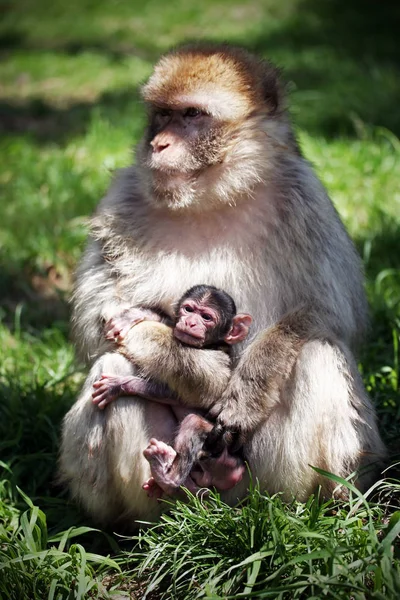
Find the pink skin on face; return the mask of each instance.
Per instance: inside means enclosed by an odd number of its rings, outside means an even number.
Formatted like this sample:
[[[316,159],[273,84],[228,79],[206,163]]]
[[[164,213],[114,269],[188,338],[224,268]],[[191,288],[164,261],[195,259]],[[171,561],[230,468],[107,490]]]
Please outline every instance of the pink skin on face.
[[[209,128],[210,122],[210,117],[199,109],[195,107],[191,107],[180,110],[175,110],[168,108],[156,107],[153,117],[153,123],[158,132],[150,143],[151,149],[149,155],[148,164],[151,169],[165,171],[169,173],[176,171],[178,176],[189,174],[202,166],[188,151],[188,144],[194,143],[201,133]]]
[[[174,334],[176,338],[185,343],[197,347],[202,347],[211,333],[218,324],[219,320],[219,315],[214,309],[206,305],[199,303],[189,299],[182,304],[179,310],[178,320],[174,329]]]

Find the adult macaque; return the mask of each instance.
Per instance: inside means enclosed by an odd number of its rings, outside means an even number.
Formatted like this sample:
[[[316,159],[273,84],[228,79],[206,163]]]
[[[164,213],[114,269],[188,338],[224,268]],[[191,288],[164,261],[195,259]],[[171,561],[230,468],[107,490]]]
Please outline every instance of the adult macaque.
[[[185,372],[178,377],[171,379],[171,366],[179,353],[186,352],[181,343],[196,348],[205,348],[226,352],[235,344],[239,343],[247,337],[251,320],[251,315],[237,313],[234,301],[227,293],[212,286],[196,285],[187,291],[178,302],[173,322],[148,309],[138,309],[135,318],[131,312],[131,327],[143,321],[164,322],[171,324],[173,329],[159,326],[160,346],[164,355],[168,344],[167,372],[158,366],[157,377],[162,381],[148,380],[149,372],[144,364],[139,365],[142,377],[132,376],[114,376],[102,375],[101,379],[93,384],[93,401],[101,409],[121,396],[137,396],[170,405],[180,426],[173,447],[160,440],[152,439],[143,454],[151,465],[151,478],[144,484],[144,488],[151,496],[161,496],[163,492],[174,495],[182,485],[195,493],[200,487],[216,486],[219,490],[229,489],[239,482],[245,471],[243,460],[238,456],[232,456],[226,448],[222,448],[217,457],[203,451],[203,445],[214,425],[200,414],[194,414],[186,402],[192,391],[192,381],[185,383],[187,379]],[[227,372],[224,368],[218,378],[222,385],[216,398],[208,398],[207,393],[210,386],[206,385],[204,392],[198,388],[194,408],[210,407],[210,402],[218,400],[228,383]],[[123,338],[118,324],[112,322],[106,325],[108,339],[120,340],[120,351],[129,358],[129,341],[124,338],[130,329],[126,329]],[[154,372],[152,358],[149,365],[150,373]],[[183,401],[179,401],[178,390],[182,395]],[[171,381],[171,388],[164,382]]]
[[[104,324],[111,319],[128,328],[130,309],[150,305],[172,316],[172,307],[185,290],[200,281],[222,288],[234,297],[239,310],[251,314],[256,338],[235,346],[235,370],[216,407],[218,428],[242,432],[245,439],[244,455],[262,490],[304,500],[320,483],[325,495],[333,493],[334,484],[311,469],[312,464],[345,477],[357,469],[378,463],[384,454],[373,409],[361,382],[352,350],[366,327],[367,313],[359,259],[325,191],[299,150],[286,112],[275,68],[238,48],[205,45],[184,47],[162,57],[142,93],[148,108],[149,124],[137,151],[137,166],[120,171],[93,219],[90,240],[76,278],[73,320],[79,348],[93,365],[81,395],[64,420],[60,470],[74,495],[96,519],[115,523],[119,518],[131,525],[135,519],[154,519],[161,509],[155,500],[148,499],[140,484],[150,477],[150,467],[142,452],[152,438],[166,441],[175,419],[170,407],[142,399],[120,399],[101,411],[92,403],[92,385],[104,373],[127,376],[135,373],[131,361],[114,351],[104,334]],[[143,322],[130,329],[125,339],[135,363],[153,364],[154,376],[168,364],[153,323]],[[182,357],[181,373],[189,373],[194,382],[206,377],[217,389],[220,376],[219,353],[200,349],[191,363],[187,351]],[[246,476],[222,498],[232,503],[247,492]],[[357,485],[367,485],[372,474],[362,471]]]

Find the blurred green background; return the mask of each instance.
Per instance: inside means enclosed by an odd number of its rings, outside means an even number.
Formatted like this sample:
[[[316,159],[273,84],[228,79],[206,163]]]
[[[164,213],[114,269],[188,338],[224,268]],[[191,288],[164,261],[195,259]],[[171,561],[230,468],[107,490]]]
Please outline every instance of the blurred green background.
[[[241,44],[280,65],[287,81],[291,110],[304,153],[314,164],[364,258],[372,317],[371,334],[361,357],[364,380],[379,410],[383,433],[392,450],[396,451],[400,416],[398,378],[398,338],[400,311],[400,191],[399,187],[400,127],[399,31],[400,3],[396,0],[326,0],[190,1],[46,0],[1,1],[0,8],[0,154],[0,282],[2,299],[0,335],[2,358],[0,369],[0,456],[13,470],[12,480],[33,495],[55,495],[53,484],[59,424],[83,379],[68,338],[68,298],[73,270],[82,250],[86,233],[86,220],[109,184],[113,170],[129,163],[144,123],[144,113],[138,91],[160,53],[179,42],[201,38]]]

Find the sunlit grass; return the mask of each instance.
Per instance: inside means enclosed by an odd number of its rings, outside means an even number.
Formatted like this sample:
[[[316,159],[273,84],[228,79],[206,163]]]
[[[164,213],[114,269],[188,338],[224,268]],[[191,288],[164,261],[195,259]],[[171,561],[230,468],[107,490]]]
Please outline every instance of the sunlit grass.
[[[255,490],[243,506],[233,511],[214,498],[205,506],[195,499],[188,505],[179,504],[156,528],[123,545],[126,553],[118,554],[116,541],[96,531],[56,484],[56,467],[60,423],[82,384],[84,369],[76,363],[68,332],[68,300],[73,270],[84,246],[87,218],[108,186],[115,169],[128,165],[144,124],[144,112],[138,90],[160,51],[188,39],[203,38],[241,43],[274,60],[285,69],[292,112],[303,151],[316,168],[363,257],[372,318],[369,335],[360,355],[360,369],[379,416],[381,430],[394,461],[399,452],[400,401],[399,382],[400,283],[400,142],[398,52],[395,5],[388,4],[384,19],[372,2],[336,0],[261,0],[247,3],[208,0],[196,5],[181,0],[142,2],[74,0],[67,3],[23,0],[6,6],[0,24],[0,287],[2,295],[0,318],[0,597],[41,599],[107,598],[113,587],[142,599],[145,589],[158,587],[166,598],[370,598],[384,600],[399,597],[398,513],[393,512],[400,492],[397,479],[381,484],[378,494],[360,502],[319,504],[314,498],[306,504],[283,504],[278,496],[270,499]],[[118,565],[106,558],[111,552]]]
[[[240,508],[232,510],[213,495],[206,505],[194,497],[189,505],[178,503],[171,515],[164,515],[160,524],[144,532],[137,538],[139,542],[137,550],[131,558],[139,567],[139,575],[148,578],[147,590],[162,589],[162,598],[192,599],[199,598],[219,599],[232,598],[353,598],[396,599],[400,591],[400,567],[398,563],[393,569],[393,543],[400,532],[400,512],[394,513],[389,521],[382,525],[385,514],[384,505],[369,503],[365,496],[351,495],[349,503],[321,502],[316,496],[304,504],[294,502],[290,505],[284,504],[278,495],[274,497],[264,496],[256,488]]]

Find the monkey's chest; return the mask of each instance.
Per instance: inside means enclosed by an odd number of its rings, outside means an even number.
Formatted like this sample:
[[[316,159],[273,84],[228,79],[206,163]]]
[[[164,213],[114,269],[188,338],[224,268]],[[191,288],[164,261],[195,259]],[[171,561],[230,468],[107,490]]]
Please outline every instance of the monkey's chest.
[[[151,254],[142,252],[135,257],[118,265],[119,293],[132,305],[147,305],[158,306],[170,315],[174,305],[187,289],[198,284],[213,285],[224,290],[234,298],[238,310],[251,313],[254,320],[254,330],[258,329],[257,324],[265,326],[266,305],[273,306],[276,302],[273,285],[267,285],[272,279],[268,267],[262,259],[240,250],[234,250],[229,247],[221,247],[210,250],[198,250],[193,256],[177,251],[160,251]],[[273,318],[273,309],[271,315],[271,323]]]

